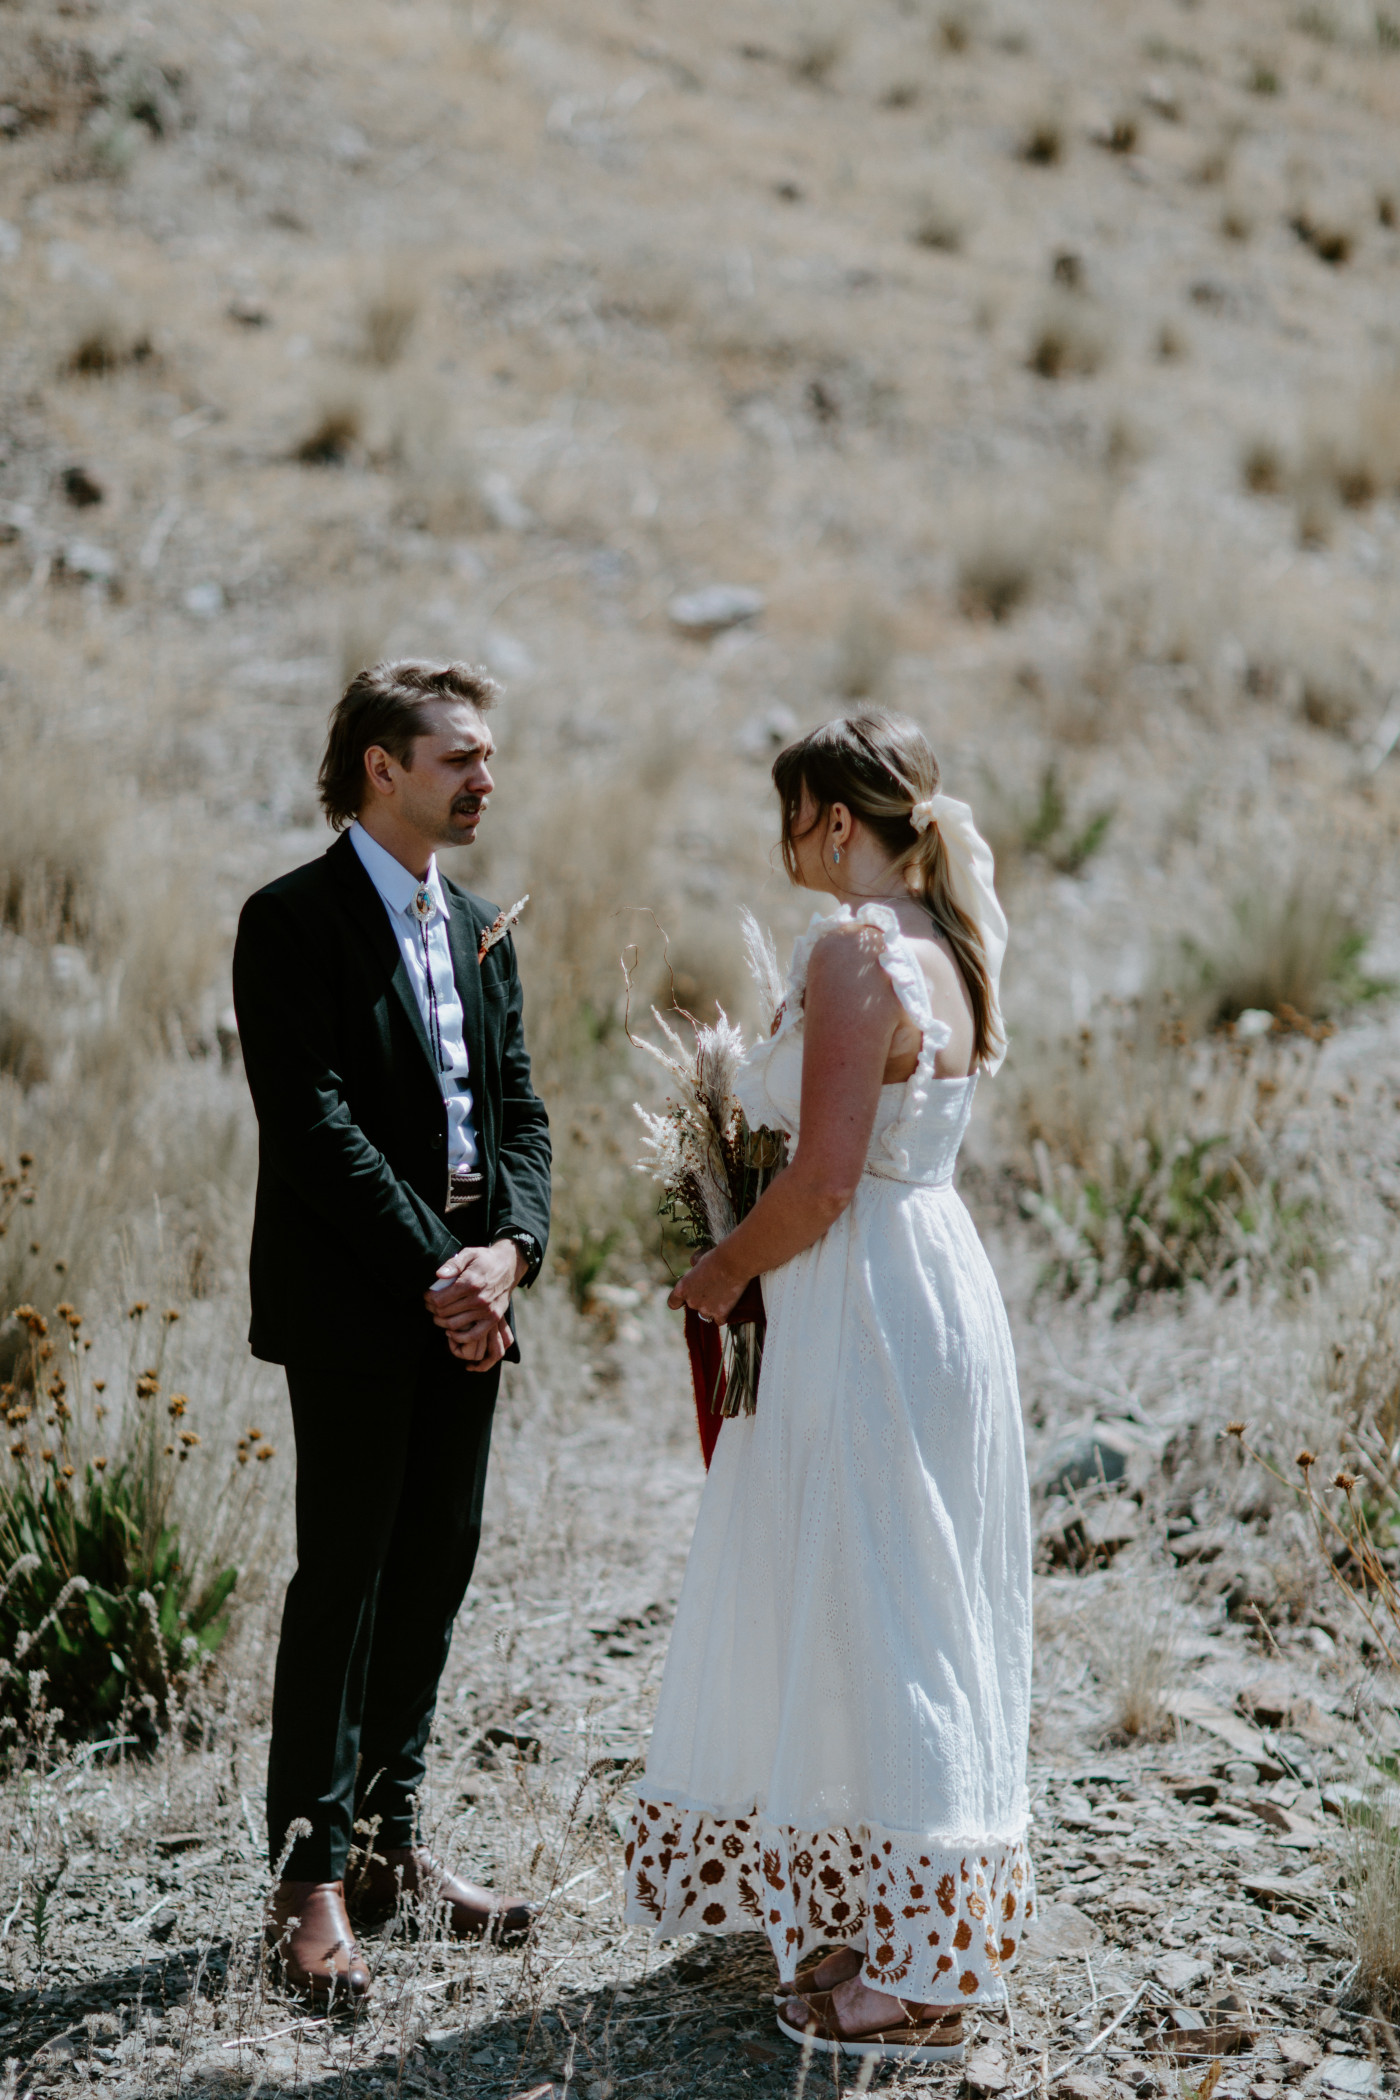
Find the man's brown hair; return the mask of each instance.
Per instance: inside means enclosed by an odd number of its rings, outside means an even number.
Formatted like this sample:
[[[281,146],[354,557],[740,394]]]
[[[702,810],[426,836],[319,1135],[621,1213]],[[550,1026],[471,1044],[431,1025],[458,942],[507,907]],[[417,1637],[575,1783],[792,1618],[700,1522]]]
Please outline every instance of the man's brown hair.
[[[366,799],[365,754],[372,745],[384,748],[405,770],[411,770],[414,741],[431,729],[425,706],[434,702],[463,702],[484,715],[500,695],[498,685],[484,670],[457,662],[437,664],[419,660],[384,661],[357,673],[331,713],[325,750],[318,774],[318,794],[330,826],[339,832],[357,817]]]

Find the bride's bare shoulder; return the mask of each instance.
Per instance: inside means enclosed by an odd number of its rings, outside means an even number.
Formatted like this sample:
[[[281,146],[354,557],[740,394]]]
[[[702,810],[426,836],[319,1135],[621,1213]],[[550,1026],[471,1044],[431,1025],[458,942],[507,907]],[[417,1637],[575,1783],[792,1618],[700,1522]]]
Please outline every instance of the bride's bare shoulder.
[[[847,989],[885,976],[881,961],[887,943],[879,927],[849,919],[836,921],[822,930],[812,949],[807,970],[807,985],[820,991]]]

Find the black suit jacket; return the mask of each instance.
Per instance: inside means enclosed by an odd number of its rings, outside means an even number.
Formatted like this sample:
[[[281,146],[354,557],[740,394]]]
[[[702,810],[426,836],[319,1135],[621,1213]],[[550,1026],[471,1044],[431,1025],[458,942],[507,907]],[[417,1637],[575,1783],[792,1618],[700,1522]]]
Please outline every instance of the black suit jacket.
[[[234,995],[244,1062],[260,1126],[259,1167],[250,1266],[253,1354],[276,1363],[309,1356],[371,1367],[396,1352],[421,1347],[432,1329],[422,1298],[440,1264],[461,1245],[445,1220],[447,1118],[425,1026],[385,906],[346,835],[317,860],[283,876],[249,898],[241,914],[233,965]],[[463,1010],[488,1240],[510,1225],[530,1232],[543,1252],[549,1230],[551,1148],[546,1114],[531,1085],[514,943],[506,936],[478,963],[480,935],[496,916],[495,907],[443,878],[455,979]]]

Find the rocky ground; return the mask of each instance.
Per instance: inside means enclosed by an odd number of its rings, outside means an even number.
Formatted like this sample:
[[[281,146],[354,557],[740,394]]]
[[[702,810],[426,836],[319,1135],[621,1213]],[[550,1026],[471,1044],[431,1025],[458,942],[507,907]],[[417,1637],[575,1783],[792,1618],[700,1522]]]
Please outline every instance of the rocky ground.
[[[478,1875],[545,1900],[544,1922],[525,1953],[497,1956],[445,1944],[425,1919],[369,1937],[376,1991],[360,2016],[309,2017],[260,1965],[262,1717],[250,1702],[209,1747],[123,1768],[82,1752],[8,1794],[3,2052],[18,2090],[144,2094],[443,2092],[499,2100],[544,2088],[562,2096],[795,2093],[862,2089],[859,2063],[803,2065],[774,2028],[763,1941],[690,1939],[658,1949],[620,1924],[625,1787],[644,1740],[700,1480],[675,1336],[658,1303],[629,1310],[624,1333],[586,1349],[571,1317],[537,1333],[535,1371],[512,1386],[498,1449],[489,1540],[453,1652],[432,1754],[426,1818],[437,1846]],[[1400,1749],[1390,1681],[1360,1654],[1357,1624],[1270,1485],[1219,1434],[1199,1383],[1170,1399],[1127,1366],[1138,1399],[1114,1411],[1109,1393],[1033,1442],[1041,1548],[1032,1773],[1040,1918],[1013,1983],[1010,2014],[976,2018],[963,2071],[874,2072],[881,2092],[1053,2093],[1075,2100],[1185,2094],[1219,2063],[1218,2093],[1267,2100],[1286,2086],[1349,2096],[1391,2079],[1390,2028],[1347,2003],[1353,1958],[1344,1819],[1362,1776]],[[1071,1330],[1022,1336],[1027,1388],[1048,1398]],[[1092,1384],[1103,1364],[1081,1331],[1080,1368]],[[590,1366],[573,1391],[555,1380],[580,1362]]]

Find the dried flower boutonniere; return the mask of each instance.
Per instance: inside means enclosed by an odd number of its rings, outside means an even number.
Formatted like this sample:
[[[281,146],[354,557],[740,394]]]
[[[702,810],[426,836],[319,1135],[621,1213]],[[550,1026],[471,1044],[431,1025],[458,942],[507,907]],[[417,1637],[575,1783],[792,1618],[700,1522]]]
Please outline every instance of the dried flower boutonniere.
[[[478,963],[482,962],[491,949],[503,939],[519,919],[529,900],[528,892],[511,909],[501,911],[482,934],[478,951]]]

